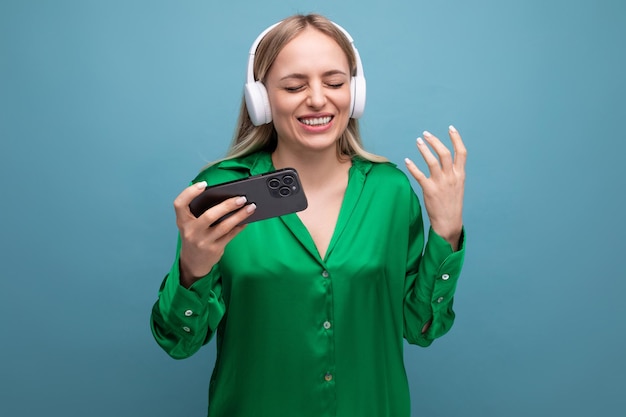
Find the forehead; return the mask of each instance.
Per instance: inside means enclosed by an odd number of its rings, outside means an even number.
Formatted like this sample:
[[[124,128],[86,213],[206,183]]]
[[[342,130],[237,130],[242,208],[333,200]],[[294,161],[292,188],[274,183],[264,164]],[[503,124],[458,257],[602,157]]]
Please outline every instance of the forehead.
[[[340,70],[349,74],[349,69],[348,58],[337,42],[329,36],[312,27],[308,27],[299,34],[284,46],[277,56],[270,70],[270,77],[272,73],[283,75],[295,71],[300,73],[318,70],[328,71],[331,70]]]

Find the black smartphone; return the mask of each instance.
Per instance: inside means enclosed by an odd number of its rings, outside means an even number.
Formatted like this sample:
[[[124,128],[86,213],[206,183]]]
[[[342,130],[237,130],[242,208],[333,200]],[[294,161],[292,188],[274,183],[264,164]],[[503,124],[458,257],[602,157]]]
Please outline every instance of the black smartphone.
[[[212,186],[206,188],[200,195],[193,199],[189,206],[191,213],[198,217],[208,209],[231,197],[240,196],[245,196],[247,200],[246,205],[254,203],[257,207],[254,213],[240,224],[244,224],[300,211],[307,209],[307,200],[303,190],[296,170],[292,168],[285,168],[274,171]],[[227,214],[212,224],[215,225],[236,212],[236,211]]]

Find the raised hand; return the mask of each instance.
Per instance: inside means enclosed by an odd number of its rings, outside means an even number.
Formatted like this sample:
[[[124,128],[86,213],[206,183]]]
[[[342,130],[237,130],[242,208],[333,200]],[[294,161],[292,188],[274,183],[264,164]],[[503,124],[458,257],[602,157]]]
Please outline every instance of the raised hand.
[[[460,135],[454,127],[449,126],[449,135],[453,146],[454,156],[450,151],[440,140],[428,132],[423,133],[424,139],[417,138],[417,146],[430,171],[430,177],[426,176],[410,159],[406,158],[405,162],[409,171],[418,182],[423,191],[424,203],[433,230],[451,244],[454,250],[457,250],[462,231],[463,222],[462,218],[466,160],[467,152]],[[428,145],[432,148],[437,156],[432,153]]]

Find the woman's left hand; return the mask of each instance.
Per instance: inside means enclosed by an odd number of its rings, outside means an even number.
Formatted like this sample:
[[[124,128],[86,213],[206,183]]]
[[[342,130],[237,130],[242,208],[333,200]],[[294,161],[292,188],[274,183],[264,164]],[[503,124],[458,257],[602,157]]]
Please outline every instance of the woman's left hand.
[[[430,172],[430,179],[409,159],[405,159],[408,170],[422,187],[425,207],[433,230],[451,244],[453,250],[457,251],[461,235],[463,223],[462,216],[465,174],[465,167],[467,152],[460,135],[454,127],[450,125],[449,132],[454,151],[454,157],[446,146],[437,138],[428,132],[423,132],[424,140],[417,138],[417,146],[425,161]],[[437,157],[431,152],[428,146],[432,147]]]

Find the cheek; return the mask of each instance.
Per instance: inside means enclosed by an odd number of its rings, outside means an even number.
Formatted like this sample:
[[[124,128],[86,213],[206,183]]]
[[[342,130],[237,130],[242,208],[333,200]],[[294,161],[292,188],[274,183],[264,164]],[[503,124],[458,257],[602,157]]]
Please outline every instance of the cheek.
[[[350,87],[345,88],[347,89],[341,91],[341,94],[338,95],[335,100],[336,105],[343,111],[348,112],[349,110],[350,105],[351,101],[351,92]]]
[[[281,94],[272,94],[274,95],[269,95],[269,99],[271,111],[273,117],[278,117],[290,114],[293,112],[297,105],[295,101],[293,96]]]

